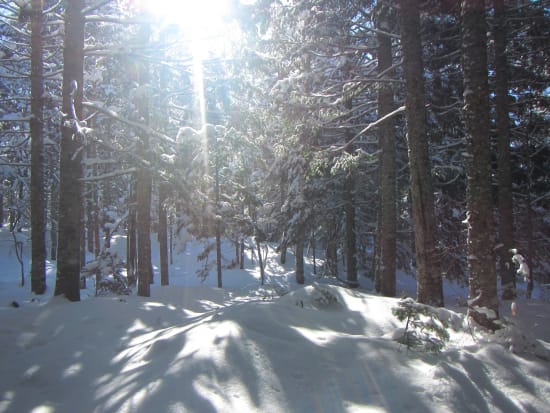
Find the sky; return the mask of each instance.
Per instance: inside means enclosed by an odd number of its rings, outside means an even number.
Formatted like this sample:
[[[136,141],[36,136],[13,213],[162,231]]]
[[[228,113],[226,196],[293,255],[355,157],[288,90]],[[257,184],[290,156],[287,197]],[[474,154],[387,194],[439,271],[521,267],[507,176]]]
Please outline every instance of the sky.
[[[312,272],[311,259],[306,260],[306,286],[298,286],[294,281],[292,253],[284,267],[279,264],[273,248],[269,248],[266,286],[259,286],[259,270],[248,252],[244,270],[224,269],[224,289],[217,289],[215,273],[202,284],[195,273],[201,264],[195,258],[202,245],[189,240],[170,265],[170,286],[153,285],[151,297],[123,296],[95,297],[93,279],[89,279],[80,302],[72,303],[52,295],[56,263],[48,263],[48,292],[43,296],[32,296],[29,285],[20,288],[20,267],[15,257],[12,236],[2,227],[0,241],[0,413],[149,412],[451,412],[545,412],[550,398],[550,296],[537,286],[534,300],[517,299],[518,316],[510,315],[510,302],[502,303],[501,314],[506,326],[492,335],[469,323],[464,313],[465,288],[445,283],[447,309],[436,310],[439,319],[448,323],[449,340],[439,354],[418,349],[409,349],[397,341],[406,326],[391,314],[400,299],[381,297],[370,290],[371,282],[362,277],[360,289],[352,290],[341,287],[330,277],[317,278]],[[414,296],[414,278],[401,272],[397,281],[400,294]],[[29,270],[28,232],[17,234],[24,243],[25,272]],[[124,237],[115,237],[113,251],[124,252]],[[232,247],[225,245],[225,256],[232,257]],[[158,280],[158,256],[152,256]],[[153,250],[158,251],[154,235]]]

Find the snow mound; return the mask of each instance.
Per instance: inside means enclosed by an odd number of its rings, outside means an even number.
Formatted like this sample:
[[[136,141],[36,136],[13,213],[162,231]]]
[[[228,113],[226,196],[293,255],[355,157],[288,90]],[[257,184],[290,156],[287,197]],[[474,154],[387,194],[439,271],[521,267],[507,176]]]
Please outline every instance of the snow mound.
[[[337,311],[346,309],[346,303],[342,296],[341,290],[339,287],[314,283],[314,284],[305,287],[291,292],[281,298],[281,302],[286,304],[293,305],[301,308],[323,310],[333,310]]]

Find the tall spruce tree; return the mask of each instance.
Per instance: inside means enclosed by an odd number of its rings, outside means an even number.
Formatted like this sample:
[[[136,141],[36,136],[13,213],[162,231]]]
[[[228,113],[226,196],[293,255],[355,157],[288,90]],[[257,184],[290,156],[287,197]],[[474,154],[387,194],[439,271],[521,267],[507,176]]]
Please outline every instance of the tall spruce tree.
[[[45,171],[44,136],[43,101],[44,90],[43,77],[43,43],[42,39],[44,23],[43,0],[32,0],[31,7],[31,110],[32,114],[30,122],[31,144],[31,175],[30,179],[31,231],[32,256],[31,265],[31,290],[36,294],[44,294],[46,287],[46,270],[45,266],[46,254],[45,232],[46,210],[45,187],[44,183]]]
[[[502,294],[502,299],[511,299],[515,297],[515,271],[511,263],[511,250],[513,246],[513,222],[512,175],[510,149],[510,135],[509,131],[510,125],[509,111],[508,78],[506,45],[507,41],[506,28],[506,12],[504,0],[493,0],[494,13],[493,24],[494,48],[496,129],[497,135],[498,153],[498,231],[500,248],[498,249],[499,255],[499,270],[501,278]]]
[[[79,123],[82,118],[82,105],[85,19],[83,13],[86,0],[70,0],[66,2],[65,17],[65,31],[63,61],[63,97],[62,108],[64,116],[61,128],[60,163],[59,210],[58,253],[55,295],[64,295],[71,301],[80,301],[80,274],[81,264],[80,259],[82,202],[80,178],[82,174],[81,158],[82,154],[81,147],[82,143],[78,131]]]
[[[463,112],[466,137],[467,183],[467,212],[466,221],[468,230],[467,247],[467,257],[469,273],[469,296],[468,315],[481,325],[493,329],[497,327],[494,322],[498,317],[498,303],[496,277],[493,205],[491,187],[491,161],[489,115],[489,98],[487,52],[487,30],[485,4],[484,0],[462,0],[462,48],[464,81],[464,105]]]
[[[407,137],[412,203],[412,213],[415,241],[415,250],[417,277],[417,298],[419,302],[437,306],[444,306],[442,280],[436,247],[436,223],[434,211],[434,201],[426,126],[426,118],[422,52],[421,42],[419,30],[420,24],[420,15],[419,10],[422,3],[418,0],[399,0],[400,10],[401,45],[403,56],[403,69],[405,81],[405,95],[407,130]]]
[[[396,161],[395,122],[393,118],[388,118],[379,127],[379,144],[381,149],[380,170],[380,206],[378,235],[379,253],[377,275],[380,292],[386,296],[396,296],[396,242],[397,232]],[[393,86],[389,80],[392,66],[392,39],[388,34],[391,30],[390,15],[391,11],[389,2],[379,2],[377,12],[378,70],[379,83],[378,88],[378,117],[382,118],[394,110],[394,97]]]

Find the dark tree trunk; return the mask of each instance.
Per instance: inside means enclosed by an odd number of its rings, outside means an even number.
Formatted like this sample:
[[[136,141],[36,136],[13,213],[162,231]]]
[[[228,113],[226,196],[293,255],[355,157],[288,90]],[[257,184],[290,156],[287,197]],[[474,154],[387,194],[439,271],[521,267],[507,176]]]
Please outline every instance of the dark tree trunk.
[[[222,273],[222,259],[221,246],[222,224],[220,214],[220,195],[219,172],[220,165],[219,164],[219,159],[220,155],[216,137],[214,137],[215,141],[215,189],[215,209],[216,213],[215,220],[216,253],[217,284],[218,288],[222,288],[223,284]]]
[[[85,211],[85,207],[84,200],[82,200],[82,213],[80,223],[80,259],[81,267],[86,264],[86,223],[84,217]],[[85,280],[80,279],[80,289],[85,288]]]
[[[444,302],[442,283],[442,279],[436,246],[436,223],[434,211],[434,201],[426,127],[425,93],[424,88],[422,49],[419,31],[420,23],[419,10],[422,2],[418,0],[400,0],[400,15],[401,41],[403,53],[403,70],[406,83],[405,94],[408,152],[412,200],[412,212],[414,232],[417,278],[417,298],[418,302],[436,306],[443,306]]]
[[[244,238],[241,238],[240,245],[240,269],[244,269],[244,263],[245,247]]]
[[[149,136],[145,133],[141,132],[139,136],[138,145],[138,152],[143,161],[138,170],[137,175],[136,191],[137,207],[137,242],[138,246],[137,255],[138,296],[150,297],[150,285],[153,281],[153,275],[151,257],[151,241],[150,237],[151,227],[151,218],[152,176],[149,166],[151,161],[150,156],[151,149]],[[144,120],[146,124],[149,124],[150,114],[150,96],[144,93],[139,97],[136,105],[139,118]],[[150,81],[149,68],[146,62],[139,62],[138,78],[137,81],[140,87],[147,87]],[[149,42],[151,30],[147,24],[141,27],[138,37],[138,41],[142,44],[145,44]]]
[[[260,284],[263,286],[265,283],[265,272],[263,259],[261,249],[261,245],[260,241],[258,237],[255,237],[256,247],[258,255],[258,259],[260,268]]]
[[[287,196],[287,192],[288,178],[287,171],[283,171],[281,176],[280,187],[280,204],[282,209],[285,202]],[[286,264],[286,257],[288,245],[288,235],[287,231],[283,231],[281,236],[280,251],[280,264]],[[286,228],[288,225],[288,213],[284,212],[283,215],[283,222],[280,223],[280,228]]]
[[[337,243],[338,235],[338,227],[335,216],[331,215],[327,221],[327,236],[326,253],[325,251],[326,259],[326,266],[329,274],[336,277],[338,276],[338,247]]]
[[[136,190],[137,196],[137,261],[138,295],[145,297],[150,297],[150,285],[153,280],[151,257],[150,226],[151,220],[150,216],[152,179],[150,171],[145,167],[141,167],[137,174],[137,186]],[[148,146],[148,139],[141,137],[142,145],[141,155],[146,154]]]
[[[87,243],[86,248],[89,253],[94,254],[97,247],[95,244],[96,239],[95,234],[95,230],[98,217],[96,213],[98,209],[97,207],[98,197],[97,193],[98,191],[98,187],[96,183],[92,182],[92,183],[87,184],[86,207],[86,239]],[[95,158],[96,154],[95,145],[91,145],[87,147],[87,158]],[[91,168],[91,176],[97,176],[97,166],[93,165]]]
[[[525,274],[527,283],[526,298],[531,299],[534,286],[534,272],[533,259],[535,251],[534,249],[533,218],[532,198],[533,188],[533,161],[531,155],[531,140],[528,133],[526,134],[524,142],[525,142],[525,150],[524,157],[526,161],[527,173],[527,189],[525,199],[525,232],[524,236],[527,243],[527,258],[526,256],[528,270],[528,274]]]
[[[513,210],[512,187],[512,178],[510,152],[508,82],[507,67],[505,5],[503,0],[493,0],[494,8],[494,27],[495,71],[495,98],[496,122],[498,141],[498,188],[499,240],[500,244],[499,253],[499,269],[501,278],[502,294],[502,299],[513,299],[516,295],[515,273],[514,267],[511,263],[511,255],[510,251],[513,247]]]
[[[127,277],[129,286],[136,286],[137,282],[137,221],[135,187],[135,181],[130,186],[128,223],[127,226],[127,244],[126,248],[127,262]]]
[[[168,242],[167,219],[167,211],[166,204],[168,196],[168,192],[169,186],[165,183],[159,183],[159,204],[158,208],[159,218],[158,216],[159,221],[158,238],[159,236],[160,271],[161,285],[169,285],[168,256]]]
[[[316,238],[315,229],[314,231],[313,229],[311,238],[312,236],[311,242],[312,250],[313,270],[313,274],[317,275],[317,271],[316,254]]]
[[[344,198],[346,203],[344,207],[345,215],[346,241],[346,259],[347,265],[346,269],[348,286],[354,288],[358,287],[357,269],[356,260],[356,245],[355,222],[355,204],[353,192],[354,192],[354,181],[353,172],[350,171],[350,176],[348,176],[346,181]]]
[[[479,0],[463,0],[462,5],[462,33],[464,85],[464,123],[466,136],[467,176],[467,214],[466,221],[468,226],[467,257],[469,273],[469,304],[468,313],[477,323],[492,329],[496,328],[494,321],[498,316],[498,302],[496,280],[493,208],[491,193],[491,164],[489,114],[489,93],[487,71],[487,47],[485,11],[485,3]]]
[[[358,287],[356,255],[356,237],[355,228],[356,224],[355,219],[355,198],[354,194],[355,190],[355,170],[351,167],[345,179],[344,188],[344,194],[345,230],[346,254],[345,256],[347,265],[346,270],[346,280],[349,287],[354,288]],[[351,112],[353,105],[352,99],[351,98],[346,101],[345,107]],[[346,152],[349,154],[353,154],[353,145],[349,144],[346,148]],[[347,138],[348,142],[353,136],[349,132]]]
[[[380,291],[384,296],[395,296],[396,292],[396,182],[396,149],[394,123],[393,119],[388,119],[379,126],[379,138],[381,150],[380,171],[380,210],[379,235],[378,239],[380,256],[378,269],[379,273]],[[392,65],[392,51],[391,38],[380,32],[377,36],[378,44],[378,73],[382,80],[391,78],[386,72]],[[394,102],[392,86],[390,82],[380,82],[378,86],[378,118],[383,117],[394,110]],[[391,26],[389,19],[389,7],[383,2],[379,5],[378,16],[378,28],[387,32]]]
[[[58,202],[59,198],[58,189],[58,183],[57,183],[53,173],[52,174],[50,189],[49,210],[50,234],[50,261],[57,261],[57,251],[58,229]],[[51,164],[50,168],[54,169],[56,167]]]
[[[527,248],[527,261],[529,272],[527,279],[527,283],[526,298],[531,300],[534,286],[534,276],[533,257],[534,253],[533,230],[533,219],[532,202],[531,195],[532,191],[531,184],[531,177],[529,177],[529,185],[526,202],[526,226]]]
[[[296,280],[298,284],[304,284],[305,280],[304,259],[304,252],[305,230],[305,224],[301,223],[296,226],[296,246],[295,250],[296,272]]]
[[[45,231],[46,227],[46,205],[44,180],[45,172],[45,164],[43,130],[43,47],[42,42],[43,20],[43,0],[32,0],[31,31],[31,110],[32,116],[30,122],[31,144],[31,170],[30,195],[31,217],[31,291],[36,294],[43,294],[46,289],[46,273],[45,269],[46,251]]]
[[[71,301],[80,301],[80,249],[82,205],[80,176],[82,172],[81,164],[80,137],[75,135],[75,129],[70,122],[82,118],[82,99],[84,48],[84,30],[85,20],[82,12],[86,0],[71,0],[66,2],[65,21],[63,80],[63,97],[62,110],[65,115],[61,128],[60,163],[58,257],[55,295],[64,295]]]

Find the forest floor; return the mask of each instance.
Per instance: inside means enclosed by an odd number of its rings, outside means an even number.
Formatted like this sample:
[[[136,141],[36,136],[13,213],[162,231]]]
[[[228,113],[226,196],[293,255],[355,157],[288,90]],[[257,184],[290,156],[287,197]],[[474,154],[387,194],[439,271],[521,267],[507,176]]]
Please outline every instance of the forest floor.
[[[469,323],[464,313],[465,288],[449,283],[445,285],[447,308],[434,310],[437,319],[446,323],[449,338],[440,353],[405,346],[396,339],[403,337],[405,324],[391,313],[401,300],[381,297],[371,291],[369,279],[361,279],[361,289],[351,290],[338,285],[334,278],[313,276],[311,259],[307,260],[305,287],[294,282],[294,261],[291,253],[286,266],[279,265],[274,249],[268,248],[265,285],[261,287],[258,263],[247,250],[246,269],[223,269],[224,289],[217,289],[214,271],[202,283],[196,275],[202,264],[195,259],[202,246],[191,240],[181,247],[170,266],[170,286],[153,285],[149,299],[133,295],[96,297],[92,277],[77,304],[52,295],[55,279],[55,262],[48,263],[47,294],[37,297],[30,292],[29,279],[24,287],[20,287],[21,270],[11,235],[4,227],[0,232],[0,413],[149,412],[411,412],[547,412],[550,389],[550,304],[538,286],[533,300],[517,299],[518,315],[512,318],[509,301],[501,304],[502,329],[492,335]],[[415,296],[413,277],[400,273],[398,281],[399,294]],[[29,273],[28,233],[17,234],[23,245],[24,275]],[[113,251],[124,252],[124,238],[114,238]],[[152,258],[158,272],[158,255]]]

